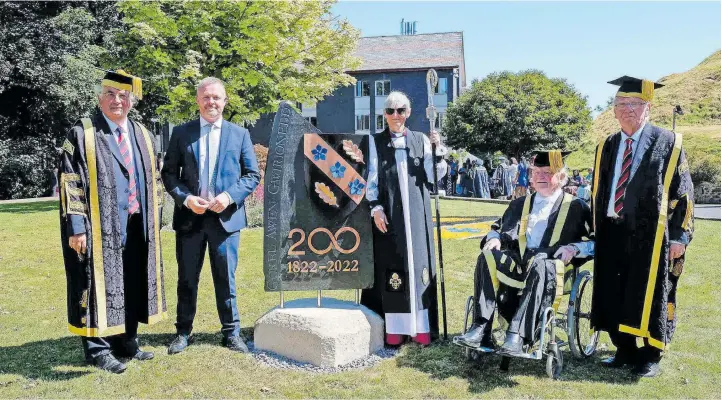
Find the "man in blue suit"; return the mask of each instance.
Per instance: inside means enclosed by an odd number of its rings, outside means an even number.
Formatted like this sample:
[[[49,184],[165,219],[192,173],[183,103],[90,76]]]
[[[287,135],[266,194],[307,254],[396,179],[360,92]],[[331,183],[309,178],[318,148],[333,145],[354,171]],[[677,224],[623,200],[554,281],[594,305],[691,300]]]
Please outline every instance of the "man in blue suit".
[[[198,283],[206,249],[208,246],[218,314],[222,325],[223,345],[234,351],[247,352],[247,348],[240,334],[240,321],[236,301],[235,272],[238,260],[239,231],[246,226],[245,198],[253,192],[260,179],[259,169],[248,130],[222,119],[222,113],[227,100],[223,82],[216,78],[206,77],[198,85],[196,100],[200,110],[201,118],[174,128],[161,174],[165,187],[176,202],[172,226],[176,232],[176,254],[179,272],[177,294],[178,298],[176,327],[177,335],[168,348],[169,355],[179,353],[188,346],[197,304]]]

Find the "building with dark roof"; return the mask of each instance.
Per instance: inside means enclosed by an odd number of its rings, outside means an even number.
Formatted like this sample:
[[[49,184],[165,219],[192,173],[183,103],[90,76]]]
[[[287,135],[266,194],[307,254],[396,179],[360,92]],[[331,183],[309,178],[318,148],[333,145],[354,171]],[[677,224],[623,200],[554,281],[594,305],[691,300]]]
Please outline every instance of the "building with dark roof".
[[[463,32],[366,37],[360,39],[355,54],[362,59],[362,65],[356,70],[346,72],[357,79],[355,86],[339,87],[332,94],[315,104],[302,106],[302,114],[324,133],[374,133],[382,131],[385,127],[383,108],[385,98],[391,91],[399,90],[410,98],[412,111],[406,125],[413,130],[428,132],[430,123],[425,114],[428,103],[426,80],[427,71],[432,68],[436,70],[439,80],[433,100],[439,116],[435,122],[436,129],[443,132],[443,121],[448,103],[454,102],[466,84],[463,38]],[[250,130],[254,143],[267,144],[272,124],[272,115],[258,121]]]

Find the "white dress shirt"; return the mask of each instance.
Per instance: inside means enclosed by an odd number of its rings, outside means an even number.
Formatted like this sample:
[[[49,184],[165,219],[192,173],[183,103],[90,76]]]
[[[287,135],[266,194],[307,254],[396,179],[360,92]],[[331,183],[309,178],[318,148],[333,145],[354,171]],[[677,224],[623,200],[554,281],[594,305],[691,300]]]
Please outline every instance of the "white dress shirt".
[[[123,135],[124,141],[128,147],[131,159],[134,163],[134,157],[133,159],[134,150],[129,137],[128,122],[127,118],[119,125],[115,123],[109,119],[103,114],[103,116],[108,124],[110,129],[112,133],[116,138],[116,144],[117,142],[117,128],[120,127]]]
[[[219,154],[220,138],[223,119],[221,118],[212,123],[200,116],[200,124],[201,128],[198,147],[199,151],[198,157],[199,161],[200,197],[209,200],[219,193],[209,193],[209,187]],[[223,192],[229,200],[229,205],[235,202],[227,192]],[[188,197],[183,203],[187,207]]]
[[[200,178],[200,197],[207,199],[215,197],[216,193],[209,193],[209,185],[213,176],[213,172],[216,166],[216,162],[218,157],[221,130],[222,122],[222,117],[213,123],[206,121],[202,116],[200,119],[201,131],[201,135],[199,139],[199,156]]]
[[[607,212],[607,217],[619,217],[614,211],[614,206],[615,190],[620,177],[623,160],[623,156],[626,148],[626,139],[630,137],[621,131],[617,134],[621,135],[621,139],[617,150],[617,154],[614,169],[614,173],[609,195],[609,202]],[[641,133],[644,127],[643,124],[631,137],[632,141],[632,154],[631,154],[633,161],[638,146]],[[635,169],[633,164],[630,168],[630,175],[627,181],[628,183],[632,178],[632,173]]]

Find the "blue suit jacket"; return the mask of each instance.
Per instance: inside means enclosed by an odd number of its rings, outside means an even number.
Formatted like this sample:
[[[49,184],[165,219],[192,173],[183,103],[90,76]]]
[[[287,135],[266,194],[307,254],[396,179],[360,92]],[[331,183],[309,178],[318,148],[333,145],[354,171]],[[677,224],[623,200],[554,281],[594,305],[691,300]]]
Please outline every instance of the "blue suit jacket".
[[[260,174],[255,154],[248,130],[225,120],[222,122],[217,165],[217,176],[215,184],[216,193],[227,192],[234,202],[217,216],[227,233],[237,231],[247,226],[244,199],[253,192],[260,180]],[[189,195],[199,196],[200,190],[199,143],[201,128],[199,119],[174,127],[164,162],[161,175],[166,189],[174,199],[176,204],[173,220],[173,227],[176,231],[187,232],[197,228],[201,217],[182,204]]]
[[[128,218],[129,175],[119,151],[119,147],[115,136],[101,112],[97,112],[93,119],[93,125],[97,135],[105,138],[115,160],[113,166],[120,223],[121,243],[125,244]],[[147,198],[145,177],[142,158],[138,143],[138,137],[142,138],[142,132],[136,132],[136,125],[130,118],[128,122],[129,138],[133,149],[133,153],[137,193],[144,227],[144,237],[147,238]],[[69,221],[68,234],[73,235],[86,232],[85,227],[84,217],[76,215],[70,215]],[[82,125],[76,125],[72,129],[83,130]]]

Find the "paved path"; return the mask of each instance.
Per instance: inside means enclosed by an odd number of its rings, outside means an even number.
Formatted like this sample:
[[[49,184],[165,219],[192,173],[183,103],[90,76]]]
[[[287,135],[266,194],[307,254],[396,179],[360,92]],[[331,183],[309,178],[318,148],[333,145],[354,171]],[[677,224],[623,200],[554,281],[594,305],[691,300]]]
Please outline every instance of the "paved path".
[[[18,204],[27,203],[42,202],[56,200],[57,202],[58,198],[56,197],[43,197],[41,198],[17,199],[13,200],[0,200],[0,205],[7,204]]]
[[[721,215],[720,204],[696,204],[694,210],[695,218],[717,220],[721,220]]]

